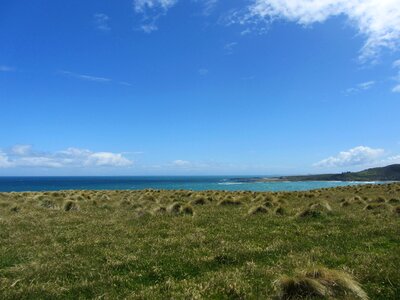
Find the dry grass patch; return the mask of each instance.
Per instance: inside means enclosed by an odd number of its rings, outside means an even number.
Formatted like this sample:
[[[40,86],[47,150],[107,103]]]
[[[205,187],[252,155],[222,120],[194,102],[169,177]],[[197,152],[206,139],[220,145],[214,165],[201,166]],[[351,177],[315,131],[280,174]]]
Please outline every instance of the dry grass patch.
[[[192,206],[188,205],[186,205],[182,207],[181,208],[180,212],[184,215],[194,215],[194,211]]]
[[[242,202],[241,201],[230,198],[226,199],[224,199],[218,202],[218,206],[237,206],[242,205]]]
[[[165,207],[161,206],[154,208],[152,212],[155,215],[163,215],[167,213],[167,209]]]
[[[65,212],[66,211],[78,211],[80,209],[79,205],[75,202],[71,200],[67,200],[64,204],[63,208]]]
[[[277,215],[282,216],[287,215],[287,213],[286,209],[282,206],[279,206],[275,208],[274,213]]]
[[[263,214],[267,214],[268,212],[268,208],[264,206],[260,206],[262,205],[259,206],[255,206],[250,208],[248,212],[248,215],[254,215]]]
[[[204,197],[200,197],[198,198],[197,198],[191,201],[190,203],[193,205],[204,205],[208,202],[207,201]]]
[[[182,206],[180,203],[176,202],[172,203],[169,207],[168,205],[167,211],[168,213],[173,214],[179,214],[180,211]]]
[[[400,199],[396,198],[390,198],[392,199],[388,200],[388,203],[391,204],[395,204],[400,203]]]
[[[398,216],[400,216],[400,204],[399,206],[393,207],[393,212]]]
[[[367,205],[364,208],[365,211],[380,211],[385,210],[387,209],[387,205],[384,203],[371,203]]]
[[[339,204],[341,205],[339,206],[343,207],[347,207],[351,205],[351,202],[349,200],[345,200]]]
[[[343,271],[326,269],[327,268],[314,268],[314,269],[298,273],[295,277],[290,277],[286,276],[276,281],[275,285],[278,291],[278,298],[286,300],[293,299],[360,299],[365,300],[369,299],[367,295],[358,282],[349,274]]]

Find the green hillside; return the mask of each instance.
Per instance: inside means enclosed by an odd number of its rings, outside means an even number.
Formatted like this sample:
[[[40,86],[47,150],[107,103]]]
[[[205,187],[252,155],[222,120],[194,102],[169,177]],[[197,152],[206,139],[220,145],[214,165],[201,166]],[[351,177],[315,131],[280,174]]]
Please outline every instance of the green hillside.
[[[395,164],[384,167],[372,168],[368,169],[358,172],[347,172],[339,174],[323,174],[315,175],[293,176],[289,176],[279,177],[279,180],[300,181],[400,181],[400,164]]]

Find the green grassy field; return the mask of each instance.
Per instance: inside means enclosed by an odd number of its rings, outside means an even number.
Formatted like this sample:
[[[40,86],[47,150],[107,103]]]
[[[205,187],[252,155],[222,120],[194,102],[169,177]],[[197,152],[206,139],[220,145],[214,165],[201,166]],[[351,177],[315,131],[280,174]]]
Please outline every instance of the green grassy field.
[[[400,299],[400,183],[368,185],[317,190],[308,192],[290,192],[268,193],[209,191],[201,192],[179,191],[74,191],[31,193],[0,193],[0,299],[81,299],[88,298],[111,299],[290,299],[324,298],[329,299],[366,299],[360,288],[372,299]]]

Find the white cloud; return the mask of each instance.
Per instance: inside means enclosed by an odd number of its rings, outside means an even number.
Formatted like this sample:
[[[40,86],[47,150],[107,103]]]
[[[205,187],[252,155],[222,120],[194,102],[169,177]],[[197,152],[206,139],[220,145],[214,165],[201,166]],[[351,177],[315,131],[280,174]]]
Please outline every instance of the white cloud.
[[[143,24],[139,27],[143,32],[148,33],[158,30],[156,22],[160,16],[165,15],[168,10],[176,4],[178,0],[133,0],[133,5],[135,12],[143,16],[142,22]]]
[[[57,168],[70,167],[74,168],[89,167],[126,167],[131,166],[133,162],[120,153],[104,152],[94,152],[86,149],[72,148],[68,148],[64,150],[51,153],[44,153],[32,151],[30,146],[26,145],[18,145],[11,148],[11,149],[8,153],[0,152],[0,167],[4,168],[19,167],[30,167],[53,168]]]
[[[349,150],[340,152],[338,155],[327,158],[322,160],[313,166],[320,167],[336,167],[349,166],[364,165],[373,164],[377,162],[384,155],[385,151],[382,149],[374,149],[369,147],[363,146],[359,146]]]
[[[397,155],[389,157],[386,161],[387,164],[400,164],[400,155]]]
[[[346,16],[350,22],[366,40],[361,50],[359,57],[361,61],[374,60],[382,49],[398,50],[400,43],[400,5],[399,0],[252,0],[253,2],[248,8],[247,13],[238,20],[238,22],[247,24],[263,22],[271,23],[275,20],[280,19],[291,21],[306,26],[316,23],[320,23],[325,21],[331,17],[342,15]]]
[[[178,2],[178,0],[133,0],[133,6],[135,12],[142,15],[142,23],[139,27],[139,29],[146,33],[151,33],[158,30],[157,21],[160,17],[166,14],[168,10],[175,6]],[[202,15],[207,16],[211,15],[215,8],[219,0],[191,0],[192,3],[198,3],[202,5]]]
[[[190,166],[192,164],[188,161],[182,160],[176,160],[171,163],[175,166],[182,167]]]
[[[21,156],[26,155],[31,152],[32,148],[32,146],[30,145],[15,145],[11,148],[11,152],[16,155],[20,155]]]
[[[157,31],[158,29],[158,27],[154,24],[145,24],[140,26],[141,30],[146,33],[150,33],[154,31]]]
[[[393,68],[394,68],[398,69],[398,73],[396,77],[393,79],[398,83],[392,88],[392,92],[399,93],[400,93],[400,59],[393,62]]]
[[[11,164],[9,160],[7,155],[5,153],[1,152],[0,153],[0,168],[7,168],[11,166]]]
[[[94,21],[96,28],[102,31],[107,32],[111,30],[110,26],[109,25],[109,20],[110,20],[109,16],[103,13],[97,13],[95,14],[94,15]]]
[[[14,72],[16,69],[13,67],[2,65],[0,65],[0,72]]]
[[[365,82],[358,84],[358,88],[362,90],[367,90],[371,88],[375,83],[375,81],[367,81],[369,82]]]
[[[192,0],[192,2],[201,4],[202,6],[202,15],[207,16],[211,15],[214,11],[218,3],[218,0]]]
[[[360,91],[367,90],[371,88],[375,85],[376,82],[374,81],[368,81],[356,85],[356,87],[354,87],[346,89],[346,93],[348,94],[360,92]]]
[[[91,153],[87,158],[84,164],[88,166],[108,166],[121,167],[128,166],[132,165],[132,161],[129,160],[118,153],[104,152],[98,152],[96,153]]]
[[[234,49],[237,45],[239,43],[235,42],[231,42],[226,44],[225,44],[224,48],[227,54],[233,54]]]
[[[400,84],[397,85],[392,88],[392,92],[399,93],[400,93]]]
[[[145,13],[147,9],[148,10],[152,10],[159,9],[166,11],[177,3],[177,0],[134,0],[133,2],[135,11],[139,13]]]
[[[82,80],[96,82],[102,83],[111,82],[112,80],[108,78],[93,76],[89,75],[79,74],[67,71],[60,71],[59,73],[67,76]]]
[[[63,162],[54,157],[36,156],[38,157],[32,156],[28,156],[30,157],[24,157],[12,160],[11,165],[11,166],[20,167],[32,167],[53,168],[59,168],[63,166]]]

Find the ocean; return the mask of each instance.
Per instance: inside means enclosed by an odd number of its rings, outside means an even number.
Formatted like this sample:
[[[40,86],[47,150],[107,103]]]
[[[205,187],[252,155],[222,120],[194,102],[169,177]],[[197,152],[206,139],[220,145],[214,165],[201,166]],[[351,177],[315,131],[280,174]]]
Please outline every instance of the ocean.
[[[316,181],[290,182],[237,182],[232,179],[238,176],[145,176],[124,176],[122,177],[114,176],[112,177],[0,177],[0,192],[44,191],[71,190],[132,190],[153,189],[176,190],[180,189],[201,191],[202,190],[215,190],[238,191],[246,190],[251,191],[300,191],[316,189],[361,184],[365,184],[365,182]]]

